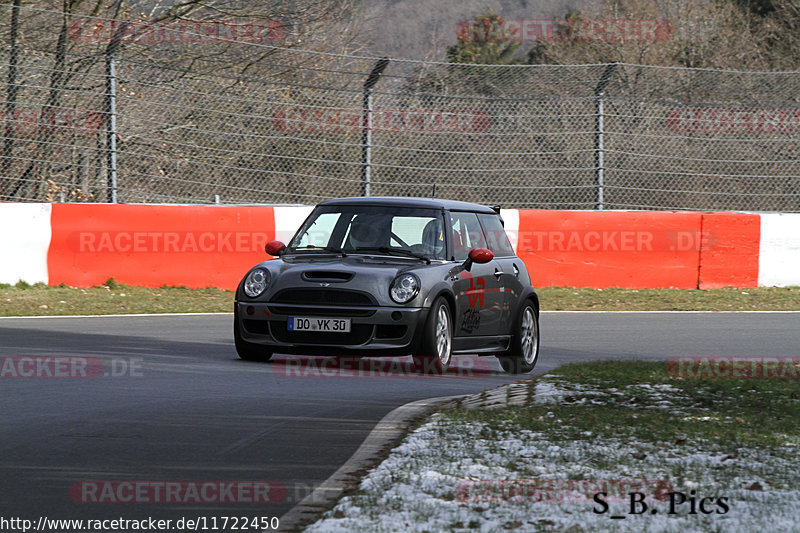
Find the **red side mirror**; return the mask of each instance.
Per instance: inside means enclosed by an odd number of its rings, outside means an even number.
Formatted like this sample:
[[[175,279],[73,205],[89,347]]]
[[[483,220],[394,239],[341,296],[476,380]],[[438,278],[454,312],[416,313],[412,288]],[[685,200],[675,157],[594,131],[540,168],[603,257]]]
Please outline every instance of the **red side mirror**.
[[[265,250],[269,255],[277,257],[282,254],[286,247],[284,243],[280,241],[274,240],[266,244]]]
[[[483,248],[477,248],[471,250],[468,255],[469,259],[474,263],[479,264],[483,264],[487,263],[492,260],[493,260],[494,256],[493,252],[487,249]]]

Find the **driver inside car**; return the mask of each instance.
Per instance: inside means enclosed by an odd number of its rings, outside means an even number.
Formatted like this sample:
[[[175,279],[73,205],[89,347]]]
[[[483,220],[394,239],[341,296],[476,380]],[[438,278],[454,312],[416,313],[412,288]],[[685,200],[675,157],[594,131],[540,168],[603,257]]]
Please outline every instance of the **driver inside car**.
[[[441,258],[444,250],[444,237],[442,223],[440,219],[433,219],[426,224],[422,234],[422,253],[430,257],[437,258]]]
[[[359,248],[368,248],[389,246],[390,229],[389,225],[391,221],[387,216],[372,214],[358,214],[352,221],[345,248],[349,250],[356,250]]]

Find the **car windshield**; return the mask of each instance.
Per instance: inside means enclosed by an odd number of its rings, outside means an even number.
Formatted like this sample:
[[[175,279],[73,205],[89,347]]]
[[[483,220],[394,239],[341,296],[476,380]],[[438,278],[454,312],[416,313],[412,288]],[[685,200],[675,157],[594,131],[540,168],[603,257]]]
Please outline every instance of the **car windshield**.
[[[322,251],[348,254],[352,253],[377,254],[434,259],[445,259],[445,247],[442,212],[434,209],[389,207],[385,206],[321,206],[316,209],[300,229],[288,246],[290,252],[307,252]]]

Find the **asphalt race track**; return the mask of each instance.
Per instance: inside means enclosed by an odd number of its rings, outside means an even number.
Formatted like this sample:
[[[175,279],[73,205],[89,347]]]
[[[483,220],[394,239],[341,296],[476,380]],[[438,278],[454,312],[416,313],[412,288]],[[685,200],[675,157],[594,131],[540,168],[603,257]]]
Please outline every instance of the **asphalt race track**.
[[[232,315],[192,316],[0,319],[0,356],[78,356],[100,363],[100,374],[93,378],[1,377],[0,386],[0,516],[31,518],[171,518],[206,516],[280,516],[347,460],[382,416],[406,402],[430,397],[472,393],[516,380],[502,373],[494,358],[460,358],[464,376],[421,376],[404,372],[400,364],[380,366],[376,376],[335,367],[325,358],[294,359],[279,357],[271,364],[243,362],[235,355],[231,331]],[[800,356],[800,313],[542,313],[542,349],[537,375],[568,362],[607,359],[663,359],[683,355]],[[266,505],[245,503],[85,503],[69,489],[82,481],[267,481],[287,488],[280,501]]]

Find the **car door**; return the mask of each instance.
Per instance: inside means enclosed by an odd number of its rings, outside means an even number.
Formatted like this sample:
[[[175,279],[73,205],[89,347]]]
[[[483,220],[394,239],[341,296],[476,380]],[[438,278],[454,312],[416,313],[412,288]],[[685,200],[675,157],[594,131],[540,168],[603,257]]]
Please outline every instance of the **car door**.
[[[454,336],[490,336],[500,334],[504,327],[502,321],[504,306],[504,297],[502,287],[502,272],[497,262],[493,260],[484,264],[472,264],[470,271],[462,271],[457,274],[454,283],[454,291],[456,299],[456,315],[454,325]],[[453,243],[453,258],[460,262],[466,260],[470,250],[477,248],[486,248],[486,240],[476,213],[468,212],[450,212],[450,220],[451,242]]]
[[[501,271],[501,285],[503,289],[503,306],[502,323],[510,327],[517,318],[515,314],[518,307],[519,298],[524,288],[523,282],[527,276],[524,264],[516,255],[505,231],[499,216],[494,214],[479,214],[478,217],[484,231],[488,248],[494,253],[496,263]]]

